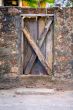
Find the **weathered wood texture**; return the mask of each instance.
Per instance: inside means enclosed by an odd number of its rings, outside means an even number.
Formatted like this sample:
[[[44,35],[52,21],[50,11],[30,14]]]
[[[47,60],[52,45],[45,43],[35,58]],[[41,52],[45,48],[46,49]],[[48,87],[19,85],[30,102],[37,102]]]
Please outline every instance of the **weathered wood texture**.
[[[24,59],[23,64],[24,74],[36,74],[34,75],[38,74],[37,75],[41,74],[39,75],[46,74],[51,74],[52,66],[52,46],[53,28],[52,29],[53,23],[53,17],[37,17],[37,19],[35,18],[25,18],[24,21],[24,27],[23,31],[24,35],[24,56],[23,54]]]

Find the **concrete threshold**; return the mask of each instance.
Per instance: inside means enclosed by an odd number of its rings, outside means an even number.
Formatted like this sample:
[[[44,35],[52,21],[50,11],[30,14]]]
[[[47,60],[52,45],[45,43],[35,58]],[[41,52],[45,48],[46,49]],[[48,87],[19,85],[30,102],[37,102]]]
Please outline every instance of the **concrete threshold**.
[[[41,95],[44,94],[46,95],[47,94],[55,94],[56,90],[55,89],[51,89],[39,88],[18,88],[15,92],[15,94],[21,95],[25,95],[30,94],[28,95],[33,94]]]

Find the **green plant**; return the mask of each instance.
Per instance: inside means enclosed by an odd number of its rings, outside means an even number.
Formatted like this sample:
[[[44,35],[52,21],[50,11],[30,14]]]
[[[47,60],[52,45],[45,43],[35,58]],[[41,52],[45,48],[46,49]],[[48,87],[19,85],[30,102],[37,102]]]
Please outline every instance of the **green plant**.
[[[70,0],[72,4],[72,8],[73,6],[73,0]]]
[[[53,5],[55,0],[22,0],[28,2],[29,6],[35,8],[37,8],[41,1],[42,2],[45,4],[47,2],[48,3],[52,3]]]

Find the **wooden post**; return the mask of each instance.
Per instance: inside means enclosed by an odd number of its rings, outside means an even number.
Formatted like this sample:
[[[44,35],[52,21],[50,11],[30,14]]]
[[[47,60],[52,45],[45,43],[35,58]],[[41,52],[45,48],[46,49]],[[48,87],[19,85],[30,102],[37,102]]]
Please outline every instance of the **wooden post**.
[[[19,6],[22,7],[22,0],[19,0]]]
[[[3,0],[0,0],[0,6],[4,5],[3,4]]]

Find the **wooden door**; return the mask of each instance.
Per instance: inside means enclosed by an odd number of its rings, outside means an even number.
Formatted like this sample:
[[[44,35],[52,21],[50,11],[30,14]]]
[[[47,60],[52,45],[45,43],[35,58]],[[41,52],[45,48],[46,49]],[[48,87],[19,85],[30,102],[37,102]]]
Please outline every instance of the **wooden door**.
[[[24,20],[23,23],[24,21],[23,33],[24,37],[23,35],[24,38],[23,49],[23,74],[27,75],[31,74],[32,75],[50,75],[52,70],[53,56],[53,17],[41,16],[37,16],[39,17],[26,17],[22,20]]]

